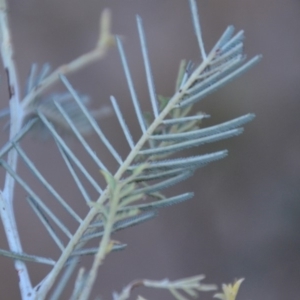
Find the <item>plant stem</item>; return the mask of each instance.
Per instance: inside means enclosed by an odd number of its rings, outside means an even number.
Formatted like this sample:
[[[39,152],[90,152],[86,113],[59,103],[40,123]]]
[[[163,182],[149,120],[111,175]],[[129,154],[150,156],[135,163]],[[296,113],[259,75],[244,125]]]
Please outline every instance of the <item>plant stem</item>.
[[[120,195],[119,193],[120,191],[118,186],[113,192],[111,189],[111,197],[110,201],[109,212],[106,222],[103,236],[100,243],[98,252],[95,256],[91,270],[89,272],[83,288],[79,298],[79,300],[87,300],[91,292],[95,281],[97,277],[98,269],[104,260],[106,256],[110,251],[109,247],[110,245],[111,239],[110,239],[113,229],[115,218],[119,207]]]
[[[8,89],[10,100],[10,140],[12,140],[21,128],[23,116],[22,111],[20,108],[20,94],[16,68],[14,60],[14,54],[12,44],[11,35],[8,23],[7,12],[7,5],[5,0],[0,0],[0,30],[1,54],[3,63],[7,77],[8,85]],[[0,200],[1,218],[4,227],[10,250],[17,253],[23,253],[22,248],[16,224],[13,208],[13,201],[15,181],[7,172],[6,175],[3,191],[1,191]],[[15,260],[15,268],[18,272],[20,281],[19,283],[22,299],[33,299],[32,288],[27,268],[24,262]],[[15,171],[17,167],[18,154],[15,149],[11,149],[8,154],[8,165]]]
[[[86,230],[96,215],[97,214],[97,210],[95,208],[90,210],[90,211],[73,236],[66,247],[65,248],[59,259],[51,271],[44,280],[41,286],[36,295],[36,300],[41,300],[46,298],[47,294],[53,285],[63,267],[64,267],[66,262],[70,256],[75,247],[78,243],[83,234]]]

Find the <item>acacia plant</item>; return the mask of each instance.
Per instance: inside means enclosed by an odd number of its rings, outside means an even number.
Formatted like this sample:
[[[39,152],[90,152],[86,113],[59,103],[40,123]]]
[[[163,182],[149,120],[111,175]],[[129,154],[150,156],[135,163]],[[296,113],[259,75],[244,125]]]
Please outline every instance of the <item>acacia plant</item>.
[[[7,80],[9,95],[9,140],[0,150],[0,164],[6,172],[4,186],[0,193],[0,206],[1,218],[10,250],[1,250],[2,255],[12,258],[19,277],[19,286],[22,299],[60,299],[67,285],[75,286],[70,299],[89,299],[99,269],[108,254],[115,250],[126,248],[125,244],[112,240],[114,232],[146,221],[156,216],[157,210],[192,198],[193,193],[187,192],[167,197],[162,191],[192,176],[197,169],[227,156],[227,150],[187,157],[182,150],[240,135],[244,129],[240,127],[254,118],[254,114],[247,114],[217,125],[208,127],[202,126],[202,120],[208,116],[193,110],[193,105],[247,70],[259,61],[260,55],[247,61],[243,51],[244,31],[234,32],[234,26],[229,26],[211,50],[206,52],[202,38],[195,0],[190,0],[192,20],[202,60],[200,64],[181,62],[174,94],[170,97],[163,97],[156,94],[142,21],[138,15],[137,25],[152,111],[150,116],[143,113],[132,79],[121,39],[111,34],[110,25],[110,11],[104,10],[100,19],[100,33],[98,42],[93,50],[58,68],[52,72],[46,63],[39,71],[34,63],[28,76],[24,96],[18,80],[6,0],[0,0],[0,30],[1,56]],[[116,99],[112,96],[110,100],[118,122],[130,148],[126,157],[121,157],[96,122],[98,111],[89,110],[87,98],[78,93],[68,79],[69,75],[104,57],[112,45],[117,45],[141,136],[136,141],[132,138]],[[35,128],[46,131],[53,139],[87,207],[87,214],[81,218],[72,205],[72,199],[64,199],[36,167],[22,146],[22,139]],[[14,192],[16,184],[27,192],[27,201],[36,215],[36,222],[43,225],[60,252],[60,256],[48,258],[27,253],[22,248],[14,212]],[[199,291],[211,291],[216,289],[215,285],[202,283],[203,275],[171,282],[166,279],[161,281],[139,280],[131,283],[119,293],[112,294],[115,300],[128,299],[133,288],[143,286],[168,289],[176,299],[186,299],[197,296]],[[92,176],[61,134],[62,129],[73,134],[105,178],[106,186],[101,185],[98,177]],[[111,171],[86,141],[85,136],[88,132],[96,135],[119,165],[116,172]],[[43,186],[48,190],[51,199],[41,198],[36,192],[36,186],[30,186],[17,170],[18,160],[22,160]],[[49,265],[49,272],[36,286],[32,285],[27,265],[32,262]],[[76,230],[72,232],[48,205],[54,199],[77,224]],[[224,285],[222,292],[214,295],[217,299],[234,300],[242,279],[231,285]],[[93,262],[90,269],[77,268],[79,260],[83,255],[93,255]],[[60,80],[65,85],[66,92],[45,96],[45,92],[54,87]],[[87,182],[94,188],[98,196],[92,199],[87,191]],[[91,240],[98,241],[98,246],[93,248],[86,246]],[[69,281],[74,272],[78,272],[75,284]],[[66,240],[60,239],[63,234]]]

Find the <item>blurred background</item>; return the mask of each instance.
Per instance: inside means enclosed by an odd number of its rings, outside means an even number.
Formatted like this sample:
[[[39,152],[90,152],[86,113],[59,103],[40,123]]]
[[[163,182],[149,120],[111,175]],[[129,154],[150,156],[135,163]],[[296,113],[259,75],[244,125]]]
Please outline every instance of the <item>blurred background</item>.
[[[255,0],[251,1],[231,0],[198,0],[198,4],[206,50],[210,49],[228,25],[233,24],[237,30],[244,29],[246,34],[245,51],[249,57],[261,53],[264,60],[244,75],[196,105],[194,109],[206,112],[212,117],[204,122],[204,126],[218,123],[253,111],[257,118],[247,126],[242,136],[192,150],[187,154],[194,155],[214,150],[229,149],[229,157],[199,170],[191,179],[169,190],[170,195],[185,191],[195,191],[195,197],[190,201],[161,211],[157,218],[139,226],[117,234],[115,238],[129,245],[126,250],[111,254],[100,269],[94,295],[101,294],[104,299],[111,299],[111,291],[120,291],[122,287],[137,278],[162,279],[167,277],[173,280],[198,274],[206,274],[206,283],[230,283],[236,278],[247,278],[242,285],[238,299],[275,300],[299,298],[300,289],[300,117],[300,37],[300,2],[293,0]],[[21,82],[25,84],[31,64],[49,62],[54,69],[91,50],[94,46],[98,37],[99,15],[104,8],[111,7],[113,19],[113,32],[122,36],[135,85],[144,110],[149,110],[150,106],[136,26],[135,15],[139,14],[143,19],[157,93],[170,97],[173,92],[179,63],[182,58],[199,62],[200,56],[191,21],[188,1],[178,0],[105,0],[101,1],[57,0],[48,1],[34,0],[10,0],[9,7],[18,68]],[[72,83],[80,92],[90,95],[95,108],[110,106],[109,96],[114,95],[118,100],[135,139],[140,135],[117,50],[113,48],[107,57],[69,78]],[[33,136],[25,139],[23,146],[44,175],[69,201],[83,217],[87,208],[62,162],[53,140]],[[26,194],[18,186],[15,203],[18,224],[26,252],[55,258],[59,253],[25,200]],[[0,257],[0,299],[20,299],[17,275],[9,258]],[[128,150],[115,116],[111,115],[100,120],[100,125],[122,156],[126,157]],[[115,171],[116,164],[94,135],[87,139],[101,158]],[[49,197],[21,162],[18,169],[22,175],[41,196]],[[102,180],[92,161],[86,160],[75,138],[66,137],[91,172]],[[167,292],[139,289],[134,295],[140,294],[151,299],[171,299]],[[50,269],[29,264],[33,282],[37,284]],[[5,81],[1,80],[1,108],[6,107],[8,102]],[[6,238],[1,225],[0,248],[7,248]],[[7,141],[7,132],[3,131],[0,138],[2,145]],[[53,209],[63,218],[63,212],[53,204]],[[212,294],[203,294],[200,299],[211,299]],[[56,90],[63,90],[59,83]],[[1,169],[1,180],[5,173]]]

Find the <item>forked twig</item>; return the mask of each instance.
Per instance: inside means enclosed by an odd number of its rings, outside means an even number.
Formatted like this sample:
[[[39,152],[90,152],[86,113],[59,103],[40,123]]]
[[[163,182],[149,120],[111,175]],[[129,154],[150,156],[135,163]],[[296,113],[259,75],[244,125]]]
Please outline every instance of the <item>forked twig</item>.
[[[1,54],[2,60],[5,70],[7,76],[9,97],[10,97],[10,131],[9,136],[11,141],[17,135],[21,128],[22,122],[22,112],[20,108],[20,90],[14,58],[14,53],[12,43],[12,39],[8,22],[7,4],[5,0],[0,0],[0,32]],[[5,177],[5,181],[3,191],[0,192],[0,210],[2,222],[4,227],[10,250],[16,253],[23,253],[23,252],[13,209],[13,201],[15,181],[13,177],[7,172]],[[19,278],[20,291],[23,299],[29,299],[32,292],[32,287],[26,264],[20,260],[15,260],[15,268],[18,272]],[[15,149],[11,149],[8,154],[8,158],[7,162],[13,171],[16,171],[17,165],[18,155]]]

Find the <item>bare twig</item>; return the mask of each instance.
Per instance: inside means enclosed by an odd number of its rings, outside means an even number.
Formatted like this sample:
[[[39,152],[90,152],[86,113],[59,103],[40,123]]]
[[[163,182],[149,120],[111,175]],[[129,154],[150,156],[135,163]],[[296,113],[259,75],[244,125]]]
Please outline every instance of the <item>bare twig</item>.
[[[0,30],[1,56],[7,77],[8,85],[8,89],[10,100],[10,141],[14,138],[21,128],[23,115],[20,106],[20,93],[16,68],[14,60],[14,54],[12,45],[11,36],[7,15],[7,5],[5,0],[0,0]],[[13,199],[15,180],[7,172],[6,174],[4,188],[0,196],[0,201],[1,217],[11,252],[22,253],[22,248],[16,224],[13,208]],[[32,291],[32,287],[27,269],[25,263],[19,260],[15,260],[15,268],[18,272],[20,283],[19,282],[21,294],[23,299],[31,299]],[[15,172],[17,165],[18,156],[15,149],[11,149],[8,154],[8,164]]]
[[[61,66],[56,69],[53,73],[48,76],[34,89],[27,95],[22,102],[22,107],[25,111],[32,102],[46,90],[55,84],[59,79],[59,74],[68,75],[73,73],[84,67],[85,67],[98,60],[102,59],[106,54],[108,50],[114,43],[114,38],[111,32],[111,14],[109,9],[105,9],[101,14],[100,23],[100,33],[98,41],[95,48],[91,51],[79,57],[67,64]]]

